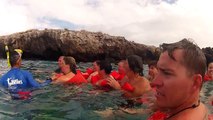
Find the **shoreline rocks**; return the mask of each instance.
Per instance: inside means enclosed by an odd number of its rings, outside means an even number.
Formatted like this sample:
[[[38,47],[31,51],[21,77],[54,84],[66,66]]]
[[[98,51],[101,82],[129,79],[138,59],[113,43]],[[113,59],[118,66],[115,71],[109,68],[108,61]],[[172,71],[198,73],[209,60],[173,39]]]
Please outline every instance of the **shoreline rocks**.
[[[125,59],[129,55],[135,54],[140,56],[146,61],[157,59],[160,53],[157,47],[140,44],[133,42],[127,41],[124,37],[116,36],[112,36],[99,32],[91,32],[83,30],[79,31],[75,31],[64,29],[47,29],[43,30],[31,29],[33,30],[28,30],[24,32],[21,32],[5,36],[0,36],[0,58],[6,58],[5,53],[4,46],[7,45],[12,49],[16,48],[20,48],[24,51],[23,58],[26,59],[30,59],[53,60],[57,60],[60,55],[66,55],[75,57],[77,61],[86,62],[93,61],[99,59],[107,59],[116,60]]]
[[[160,51],[158,47],[152,46],[146,46],[146,45],[133,42],[127,40],[123,37],[117,36],[112,36],[99,32],[91,32],[83,30],[79,31],[76,31],[64,29],[46,29],[42,30],[33,29],[23,32],[15,33],[10,35],[4,36],[0,36],[0,58],[6,58],[4,47],[6,45],[8,45],[10,49],[19,48],[24,51],[23,58],[26,59],[52,60],[57,60],[59,56],[63,55],[72,56],[79,62],[90,62],[99,59],[108,59],[113,62],[119,60],[124,59],[128,56],[134,54],[138,55],[142,57],[145,63],[149,62],[151,60],[158,60],[159,54],[160,56]],[[202,49],[207,59],[207,62],[213,61],[213,48],[208,47]]]

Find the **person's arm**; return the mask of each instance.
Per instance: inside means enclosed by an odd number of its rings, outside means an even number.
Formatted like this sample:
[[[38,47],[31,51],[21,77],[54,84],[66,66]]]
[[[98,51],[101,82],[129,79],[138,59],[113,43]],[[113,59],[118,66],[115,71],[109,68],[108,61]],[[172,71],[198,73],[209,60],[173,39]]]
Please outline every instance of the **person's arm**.
[[[135,97],[139,97],[143,95],[145,93],[151,90],[151,88],[149,82],[146,78],[142,77],[141,76],[140,80],[137,80],[140,82],[136,82],[138,83],[134,85],[134,91],[132,92],[126,91],[126,93],[127,97],[131,97],[129,98]]]
[[[30,85],[30,87],[35,87],[36,88],[41,87],[39,83],[35,80],[33,78],[32,74],[27,71],[26,72],[26,76],[28,81]]]
[[[117,90],[120,90],[121,88],[121,86],[118,81],[117,81],[113,78],[109,78],[107,79],[108,81],[108,85]]]

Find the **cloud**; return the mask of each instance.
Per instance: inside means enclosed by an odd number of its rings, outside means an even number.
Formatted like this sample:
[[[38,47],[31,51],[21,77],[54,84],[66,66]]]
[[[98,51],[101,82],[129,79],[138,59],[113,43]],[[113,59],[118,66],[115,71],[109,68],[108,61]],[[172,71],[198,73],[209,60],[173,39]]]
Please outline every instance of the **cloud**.
[[[127,38],[128,40],[150,45],[158,45],[164,42],[174,42],[182,39],[183,38],[193,38],[200,47],[213,46],[213,14],[211,14],[213,1],[209,0],[137,0],[59,0],[0,0],[0,14],[2,19],[0,21],[0,34],[2,35],[34,28],[42,29],[45,28],[67,28],[76,30],[83,29],[91,31],[99,31],[114,35],[123,36]]]

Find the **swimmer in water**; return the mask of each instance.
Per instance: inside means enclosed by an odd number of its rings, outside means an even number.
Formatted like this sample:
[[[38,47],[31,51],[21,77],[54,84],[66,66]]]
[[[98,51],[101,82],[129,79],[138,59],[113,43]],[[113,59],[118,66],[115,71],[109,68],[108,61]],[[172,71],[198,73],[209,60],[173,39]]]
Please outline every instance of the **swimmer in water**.
[[[30,89],[33,89],[38,88],[42,86],[42,84],[40,84],[35,80],[33,78],[32,74],[29,72],[25,70],[22,70],[20,69],[22,61],[22,52],[14,50],[9,53],[9,62],[11,66],[11,68],[5,75],[4,74],[0,80],[0,85],[8,89],[11,95],[12,99],[26,99],[30,97],[31,96],[30,93],[31,93]]]
[[[206,68],[206,60],[205,56],[202,51],[198,46],[187,39],[184,39],[178,42],[169,44],[162,44],[160,47],[162,50],[159,60],[157,64],[158,71],[159,73],[151,84],[152,86],[156,87],[156,104],[160,111],[166,114],[158,114],[163,117],[157,119],[174,120],[206,120],[208,116],[208,111],[204,104],[200,100],[200,96],[199,96],[203,81],[203,78],[205,74]],[[154,114],[148,120],[154,120]]]

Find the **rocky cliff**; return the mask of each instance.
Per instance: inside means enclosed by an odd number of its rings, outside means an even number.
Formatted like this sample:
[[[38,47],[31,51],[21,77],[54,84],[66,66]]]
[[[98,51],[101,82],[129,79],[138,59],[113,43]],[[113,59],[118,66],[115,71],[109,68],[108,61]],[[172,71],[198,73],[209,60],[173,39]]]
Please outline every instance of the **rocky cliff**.
[[[146,61],[150,60],[157,59],[159,54],[159,50],[155,47],[147,46],[140,44],[128,41],[124,37],[112,36],[98,32],[90,32],[82,30],[83,31],[73,31],[65,29],[64,30],[60,29],[56,30],[57,29],[52,29],[38,30],[34,29],[23,32],[17,33],[11,35],[5,36],[0,36],[0,57],[5,57],[5,53],[4,46],[7,45],[12,49],[16,48],[20,48],[24,51],[23,58],[28,59],[56,60],[59,56],[63,55],[67,55],[75,57],[77,61],[82,61],[86,62],[91,61],[98,59],[104,59],[108,58],[114,60],[118,60],[123,59],[127,56],[132,54],[136,54],[142,57]]]

